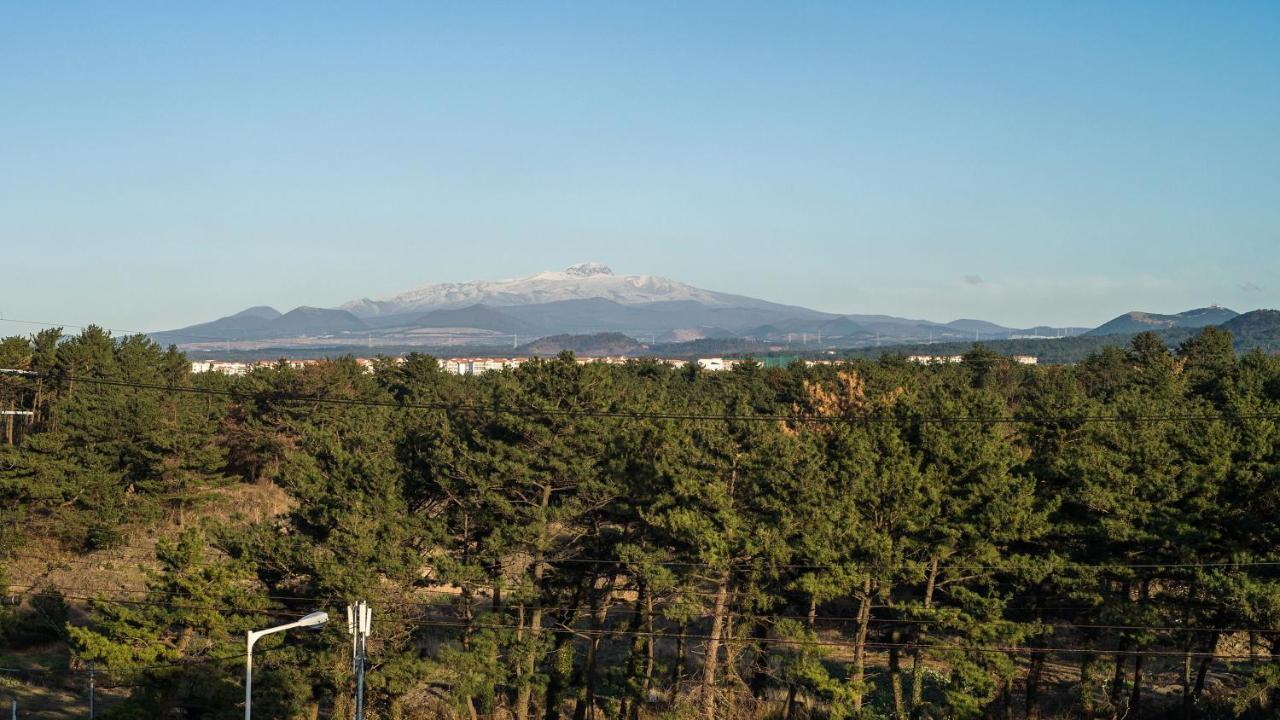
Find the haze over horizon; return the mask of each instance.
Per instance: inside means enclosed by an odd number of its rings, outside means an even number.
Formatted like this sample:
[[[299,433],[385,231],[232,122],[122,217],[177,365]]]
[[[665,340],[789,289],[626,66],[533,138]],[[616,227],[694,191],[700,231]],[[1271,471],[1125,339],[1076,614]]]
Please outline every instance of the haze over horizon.
[[[1241,311],[1280,304],[1280,78],[1280,5],[1259,2],[1217,6],[1128,5],[847,7],[722,4],[595,8],[577,6],[424,8],[409,3],[347,10],[306,5],[13,5],[4,12],[0,117],[0,241],[10,273],[0,300],[2,316],[147,330],[182,327],[256,305],[333,307],[354,298],[388,296],[425,284],[517,277],[597,259],[621,274],[653,274],[708,289],[839,313],[880,313],[941,321],[974,317],[1013,327],[1040,324],[1094,326],[1130,309],[1172,313],[1216,303]]]

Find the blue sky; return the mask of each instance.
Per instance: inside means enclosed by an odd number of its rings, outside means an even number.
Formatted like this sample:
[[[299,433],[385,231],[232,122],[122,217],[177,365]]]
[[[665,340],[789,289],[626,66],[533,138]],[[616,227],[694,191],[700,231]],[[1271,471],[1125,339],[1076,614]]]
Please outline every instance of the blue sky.
[[[1007,324],[1096,324],[1129,309],[1173,312],[1214,302],[1241,310],[1280,304],[1280,3],[538,3],[429,5],[425,3],[40,3],[0,1],[0,266],[6,269],[0,307],[3,316],[154,330],[206,320],[255,304],[332,306],[358,296],[382,296],[430,282],[519,276],[584,260],[604,261],[621,273],[656,273],[709,288],[840,312],[885,313],[941,320],[975,316]]]

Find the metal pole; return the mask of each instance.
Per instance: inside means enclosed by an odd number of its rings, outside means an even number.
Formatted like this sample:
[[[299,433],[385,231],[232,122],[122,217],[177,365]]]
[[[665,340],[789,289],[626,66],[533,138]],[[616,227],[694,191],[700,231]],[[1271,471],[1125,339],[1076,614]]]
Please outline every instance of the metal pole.
[[[364,720],[364,689],[365,657],[364,636],[362,631],[358,631],[359,656],[358,661],[356,720]]]
[[[371,611],[363,600],[355,604],[347,606],[348,629],[352,636],[353,641],[352,652],[352,665],[356,678],[356,697],[355,720],[364,720],[364,684],[366,649],[366,641],[371,625]]]
[[[89,666],[89,716],[90,720],[93,720],[95,716],[95,665],[93,661],[90,661]]]
[[[246,659],[245,692],[245,720],[251,720],[252,669],[252,650],[254,642],[254,631],[248,631],[246,638]]]

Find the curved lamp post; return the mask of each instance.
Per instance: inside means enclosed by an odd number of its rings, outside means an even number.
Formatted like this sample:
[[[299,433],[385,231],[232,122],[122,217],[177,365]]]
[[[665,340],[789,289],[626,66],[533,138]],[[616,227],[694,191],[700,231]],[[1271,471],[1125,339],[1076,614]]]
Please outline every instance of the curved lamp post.
[[[252,668],[252,651],[257,640],[266,635],[300,627],[317,627],[325,624],[329,618],[326,612],[314,612],[294,622],[257,631],[250,630],[247,634],[246,641],[245,709],[245,720],[251,720]]]

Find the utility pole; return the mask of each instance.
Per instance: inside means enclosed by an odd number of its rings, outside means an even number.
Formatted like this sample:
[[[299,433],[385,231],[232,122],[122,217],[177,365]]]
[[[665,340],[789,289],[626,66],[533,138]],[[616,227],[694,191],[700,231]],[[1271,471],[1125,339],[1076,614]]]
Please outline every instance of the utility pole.
[[[348,630],[353,639],[352,652],[353,671],[356,675],[357,680],[356,695],[356,713],[355,720],[364,720],[364,684],[366,645],[366,641],[371,625],[371,611],[366,602],[361,601],[356,604],[347,606],[347,612]]]
[[[11,403],[6,405],[6,409],[0,410],[0,418],[3,418],[5,427],[5,439],[8,445],[14,445],[14,426],[15,418],[22,417],[34,422],[34,411],[19,410],[11,409],[14,405]],[[0,375],[14,375],[26,377],[40,375],[36,372],[18,369],[0,368]]]

